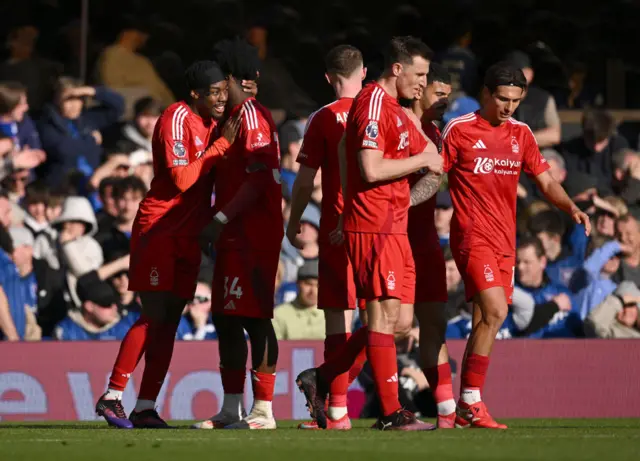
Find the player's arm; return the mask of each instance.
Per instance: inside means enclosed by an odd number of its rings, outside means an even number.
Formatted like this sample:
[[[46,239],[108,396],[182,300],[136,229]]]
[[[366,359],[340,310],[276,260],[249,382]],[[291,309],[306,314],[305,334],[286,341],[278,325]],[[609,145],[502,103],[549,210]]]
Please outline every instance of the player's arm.
[[[296,161],[300,164],[300,168],[296,176],[292,190],[292,198],[290,208],[290,215],[286,233],[289,240],[296,248],[301,249],[303,245],[299,240],[297,236],[300,231],[300,220],[311,198],[314,188],[314,181],[324,156],[324,137],[322,136],[321,121],[322,114],[315,113],[310,119],[306,127],[302,146],[300,152]]]
[[[576,223],[585,225],[585,234],[589,235],[591,231],[591,224],[588,216],[580,210],[567,194],[562,186],[556,181],[555,181],[547,170],[535,176],[535,180],[539,189],[550,202],[557,207],[571,216]]]
[[[384,158],[383,152],[379,150],[369,149],[361,149],[358,153],[358,158],[361,174],[363,178],[366,182],[371,183],[396,179],[418,171],[424,168],[439,174],[442,173],[442,159],[434,149],[432,144],[429,145],[432,147],[417,155],[402,159],[392,159]]]
[[[444,177],[442,174],[438,175],[430,171],[420,178],[416,184],[411,189],[410,198],[411,202],[411,206],[415,206],[425,202],[435,195],[439,189]]]
[[[172,132],[165,132],[165,149],[165,155],[169,160],[168,164],[170,171],[172,181],[178,189],[182,192],[186,191],[196,183],[199,178],[208,173],[222,157],[234,141],[241,124],[241,118],[242,110],[239,113],[228,119],[223,128],[221,137],[211,144],[205,151],[201,157],[194,161],[185,165],[183,158],[176,158],[176,149],[185,149],[184,144],[175,145],[181,141],[172,141],[170,137],[166,137]]]

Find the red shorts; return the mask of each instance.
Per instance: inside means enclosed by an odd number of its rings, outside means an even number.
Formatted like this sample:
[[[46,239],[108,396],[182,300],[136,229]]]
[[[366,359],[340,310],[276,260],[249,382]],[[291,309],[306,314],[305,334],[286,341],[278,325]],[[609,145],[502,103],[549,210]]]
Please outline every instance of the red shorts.
[[[504,290],[508,303],[512,303],[512,297],[514,285],[515,269],[515,256],[498,254],[486,246],[479,246],[466,251],[453,252],[454,259],[462,277],[465,287],[465,294],[467,302],[471,301],[476,294],[489,288],[501,286]]]
[[[426,251],[421,251],[413,254],[415,262],[416,281],[415,300],[415,304],[420,303],[435,302],[446,303],[448,299],[446,280],[446,270],[443,252],[438,242],[436,242],[433,247]]]
[[[129,290],[138,292],[153,291],[162,291],[171,292],[186,300],[192,300],[195,293],[201,258],[201,252],[196,238],[163,234],[141,234],[134,231],[131,238],[131,244],[129,278]]]
[[[349,259],[352,265],[357,298],[366,302],[382,298],[399,298],[403,304],[413,304],[415,295],[415,266],[407,235],[401,234],[384,234],[349,232],[345,232],[345,245]]]
[[[321,309],[328,309],[347,310],[356,308],[356,298],[355,287],[352,268],[344,245],[332,245],[331,243],[322,241],[319,247],[319,266],[318,307]]]
[[[274,251],[255,251],[236,249],[224,249],[217,252],[216,256],[212,289],[212,313],[217,314],[232,315],[253,318],[273,318],[275,290],[275,281],[278,268],[280,248]]]

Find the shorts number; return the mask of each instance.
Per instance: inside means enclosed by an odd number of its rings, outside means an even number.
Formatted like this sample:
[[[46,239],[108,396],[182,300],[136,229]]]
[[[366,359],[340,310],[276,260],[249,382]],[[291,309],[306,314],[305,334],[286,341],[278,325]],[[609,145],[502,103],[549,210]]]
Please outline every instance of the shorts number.
[[[224,298],[226,298],[230,295],[236,297],[236,299],[240,299],[243,293],[242,288],[238,285],[239,277],[233,278],[230,289],[228,288],[229,277],[225,277],[224,284]]]

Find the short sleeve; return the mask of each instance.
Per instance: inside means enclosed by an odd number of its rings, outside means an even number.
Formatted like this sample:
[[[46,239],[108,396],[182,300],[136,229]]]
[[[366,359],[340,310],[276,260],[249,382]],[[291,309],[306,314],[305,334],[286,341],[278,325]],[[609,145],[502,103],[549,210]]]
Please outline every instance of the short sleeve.
[[[523,168],[526,173],[531,176],[536,176],[548,170],[549,166],[546,160],[541,153],[534,136],[532,132],[528,126],[524,125],[522,128],[522,143],[524,148],[523,155]]]
[[[245,110],[243,124],[238,135],[244,148],[243,150],[244,156],[248,159],[259,156],[263,159],[267,159],[269,168],[279,168],[279,157],[277,145],[277,139],[274,139],[269,122],[256,107],[252,105]]]
[[[442,145],[441,154],[443,157],[444,165],[443,167],[445,172],[449,172],[456,164],[458,161],[458,149],[456,145],[456,136],[452,126],[447,125],[445,128],[442,135]]]
[[[189,162],[188,148],[191,136],[188,117],[188,110],[182,106],[178,106],[171,116],[164,117],[160,129],[159,137],[162,145],[162,160],[169,169],[176,167],[188,166]]]
[[[374,90],[371,96],[358,101],[354,105],[350,114],[348,123],[352,124],[355,129],[353,131],[356,136],[356,142],[352,143],[361,149],[369,149],[378,150],[384,152],[385,148],[384,130],[381,122],[384,118],[388,109],[384,107],[383,101],[384,95],[383,91],[377,92]]]
[[[322,111],[316,111],[310,118],[305,129],[302,147],[297,158],[297,162],[312,169],[317,169],[321,166],[326,154],[326,145],[324,133],[324,117]]]
[[[409,120],[409,129],[410,151],[411,156],[419,154],[424,152],[429,142],[426,138],[426,135],[421,132],[415,125],[413,121]]]

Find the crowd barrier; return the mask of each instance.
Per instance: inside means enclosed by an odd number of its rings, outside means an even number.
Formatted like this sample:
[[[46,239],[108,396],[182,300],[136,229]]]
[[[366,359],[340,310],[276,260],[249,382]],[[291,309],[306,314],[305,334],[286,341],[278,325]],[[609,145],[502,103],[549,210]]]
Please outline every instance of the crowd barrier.
[[[640,341],[626,340],[508,340],[495,344],[484,395],[495,417],[640,417]],[[0,343],[0,421],[95,420],[94,403],[105,388],[111,366],[118,349],[118,342],[44,342],[40,343]],[[206,418],[217,412],[223,393],[219,374],[217,346],[215,342],[179,342],[176,346],[171,368],[157,402],[161,415],[170,419],[197,419]],[[308,419],[304,398],[293,382],[299,372],[320,362],[323,355],[323,343],[319,341],[286,341],[281,343],[273,410],[279,419]],[[122,400],[129,411],[135,403],[135,391],[141,379],[141,366],[133,375]],[[356,415],[364,402],[363,392],[355,382],[349,393],[351,414]],[[459,362],[464,350],[464,341],[450,341],[449,346],[453,359]],[[252,400],[251,380],[246,379],[246,405]],[[458,376],[453,387],[458,389]]]

